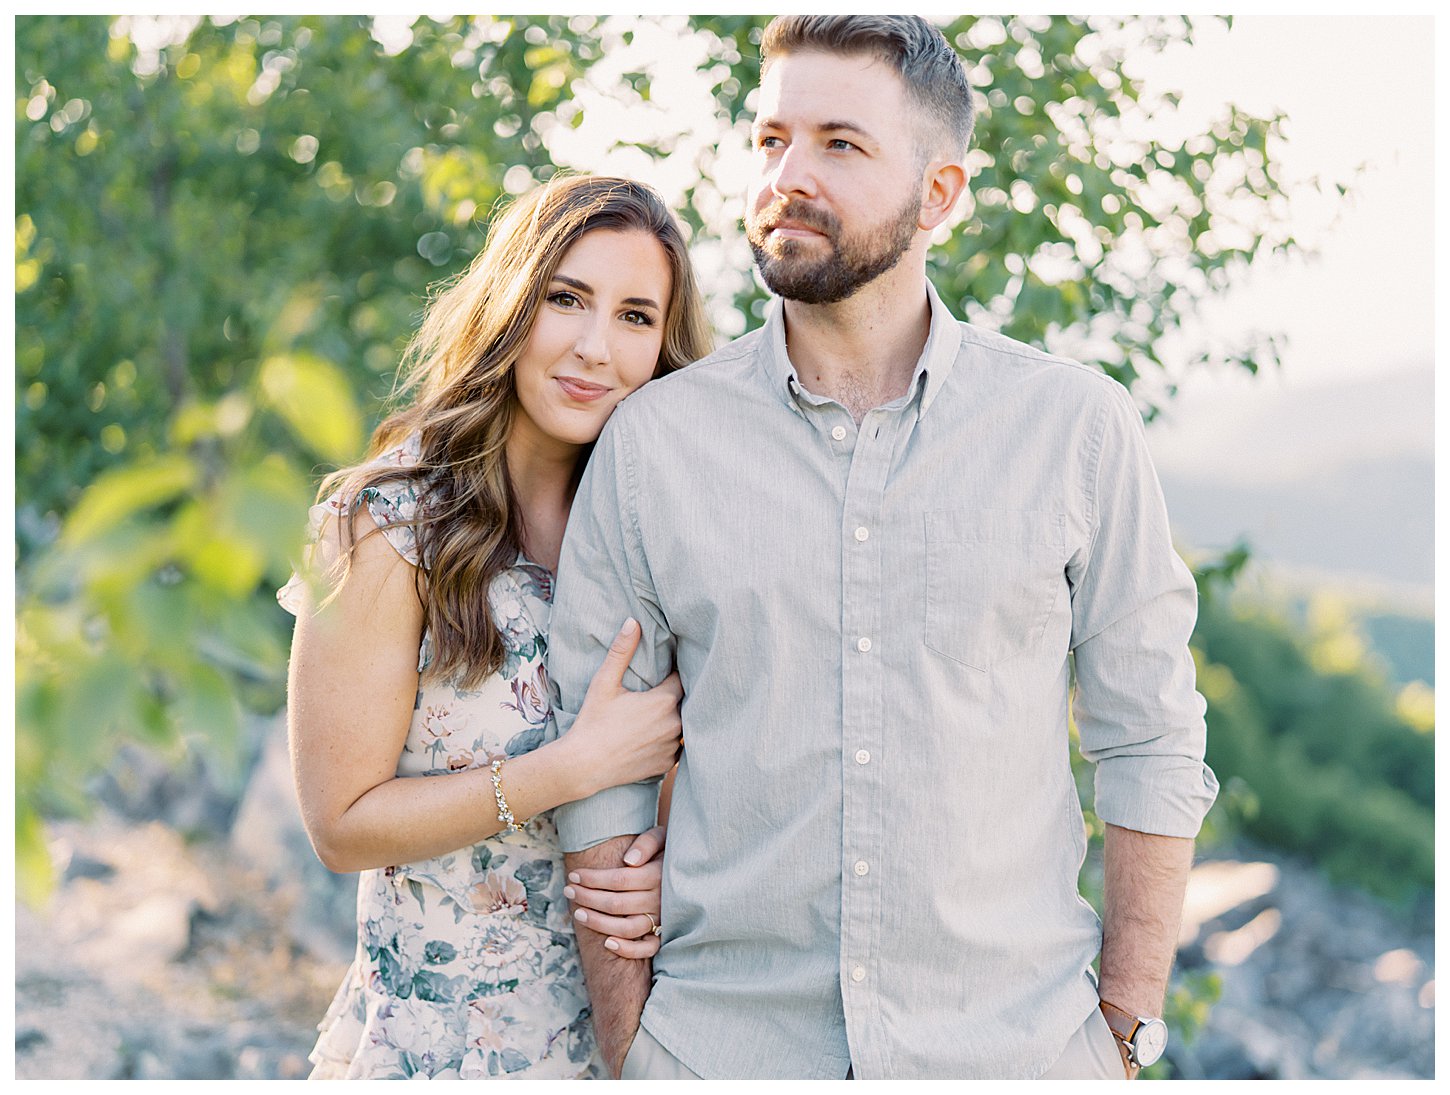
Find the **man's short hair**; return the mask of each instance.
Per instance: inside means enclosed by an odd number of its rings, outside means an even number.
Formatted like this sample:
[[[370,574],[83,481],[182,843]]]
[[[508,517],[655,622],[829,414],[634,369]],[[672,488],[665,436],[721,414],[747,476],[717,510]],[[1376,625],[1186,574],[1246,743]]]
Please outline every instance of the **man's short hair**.
[[[960,57],[936,26],[916,15],[786,15],[775,18],[764,31],[760,49],[762,75],[777,57],[794,52],[816,51],[868,55],[889,65],[902,78],[910,95],[927,115],[928,122],[942,127],[951,138],[957,155],[964,154],[974,124],[971,91]]]

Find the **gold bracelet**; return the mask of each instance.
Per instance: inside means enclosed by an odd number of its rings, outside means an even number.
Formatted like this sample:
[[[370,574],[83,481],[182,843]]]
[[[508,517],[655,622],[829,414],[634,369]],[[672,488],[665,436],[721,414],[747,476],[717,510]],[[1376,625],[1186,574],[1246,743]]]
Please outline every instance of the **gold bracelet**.
[[[501,782],[501,775],[505,759],[495,759],[491,765],[491,777],[498,809],[497,820],[506,824],[504,831],[509,833],[522,831],[523,827],[527,824],[527,820],[522,824],[517,823],[504,795]]]

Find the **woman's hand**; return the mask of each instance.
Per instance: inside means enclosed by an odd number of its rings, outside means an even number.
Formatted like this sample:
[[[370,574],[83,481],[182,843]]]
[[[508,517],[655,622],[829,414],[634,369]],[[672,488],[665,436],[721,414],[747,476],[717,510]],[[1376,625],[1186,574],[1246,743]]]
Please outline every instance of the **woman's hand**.
[[[637,836],[624,856],[627,866],[613,869],[579,869],[570,873],[564,894],[576,907],[575,918],[595,932],[608,935],[604,946],[619,956],[634,959],[650,959],[660,948],[660,938],[654,931],[660,920],[662,854],[665,840],[665,827],[657,826]]]
[[[675,763],[682,744],[679,705],[684,693],[677,673],[671,673],[661,684],[646,691],[631,691],[623,686],[624,675],[641,638],[640,624],[630,618],[621,628],[592,680],[583,705],[571,730],[559,740],[569,744],[578,765],[582,798],[601,790],[662,775]]]

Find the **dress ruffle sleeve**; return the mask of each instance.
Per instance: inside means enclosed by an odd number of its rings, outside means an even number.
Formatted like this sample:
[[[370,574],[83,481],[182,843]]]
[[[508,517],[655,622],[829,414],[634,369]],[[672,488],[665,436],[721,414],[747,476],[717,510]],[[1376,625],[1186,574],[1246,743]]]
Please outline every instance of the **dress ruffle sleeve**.
[[[406,561],[415,566],[423,566],[418,549],[415,529],[411,524],[418,512],[419,483],[414,478],[399,478],[362,490],[351,502],[351,508],[364,503],[372,519],[386,540]],[[310,508],[306,556],[306,571],[320,576],[333,561],[327,556],[335,550],[323,533],[330,521],[343,519],[349,515],[350,503],[338,492]],[[374,466],[409,467],[417,464],[420,456],[420,443],[417,435],[412,435],[400,446],[384,454],[372,462]],[[295,572],[277,594],[278,602],[293,615],[299,614],[304,604],[308,578],[303,573]]]

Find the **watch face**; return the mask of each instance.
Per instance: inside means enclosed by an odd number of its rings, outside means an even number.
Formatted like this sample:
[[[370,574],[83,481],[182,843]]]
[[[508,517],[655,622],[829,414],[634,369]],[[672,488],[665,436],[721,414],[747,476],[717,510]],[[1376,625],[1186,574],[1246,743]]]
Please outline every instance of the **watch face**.
[[[1166,1047],[1167,1039],[1167,1025],[1160,1019],[1149,1019],[1142,1023],[1133,1040],[1135,1056],[1139,1065],[1145,1067],[1156,1063],[1161,1057]]]

